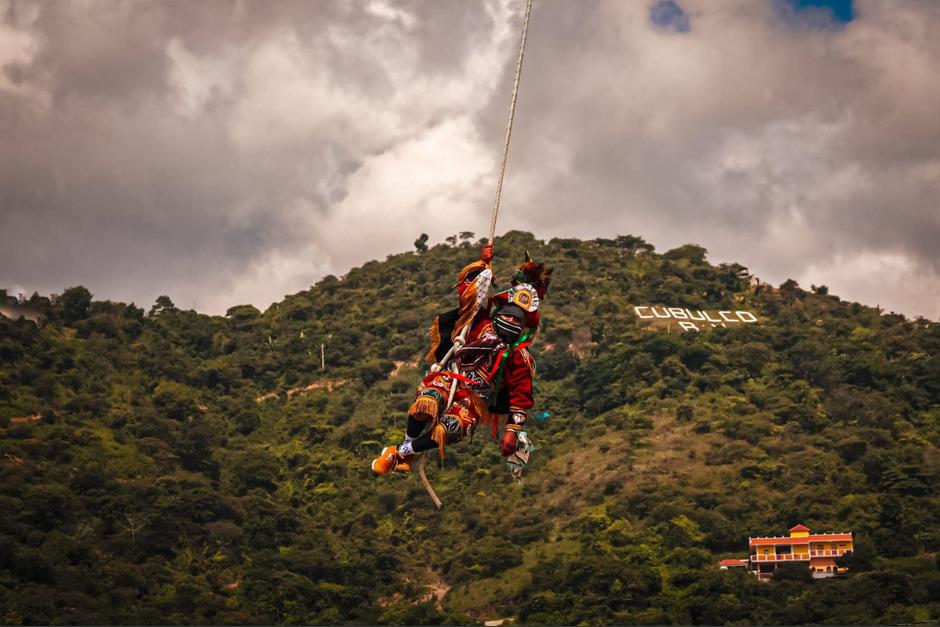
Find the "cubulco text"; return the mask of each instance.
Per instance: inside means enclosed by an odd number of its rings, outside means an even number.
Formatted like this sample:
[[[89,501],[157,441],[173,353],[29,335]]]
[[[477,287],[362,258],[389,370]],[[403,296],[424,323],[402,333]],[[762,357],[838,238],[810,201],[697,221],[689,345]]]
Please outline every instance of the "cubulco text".
[[[686,308],[657,306],[634,306],[634,311],[638,318],[645,320],[653,320],[670,319],[675,320],[683,331],[700,331],[704,328],[725,327],[734,324],[746,324],[758,322],[758,318],[750,312],[742,310],[732,311],[719,311],[712,313],[700,310],[691,310]]]

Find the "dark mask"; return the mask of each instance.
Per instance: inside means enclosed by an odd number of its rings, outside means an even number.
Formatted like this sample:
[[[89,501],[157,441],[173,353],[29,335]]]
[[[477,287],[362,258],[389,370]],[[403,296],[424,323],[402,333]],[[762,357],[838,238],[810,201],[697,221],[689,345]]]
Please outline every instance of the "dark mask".
[[[519,339],[522,333],[523,329],[521,324],[503,319],[502,317],[497,317],[493,323],[497,335],[506,343],[512,343]]]

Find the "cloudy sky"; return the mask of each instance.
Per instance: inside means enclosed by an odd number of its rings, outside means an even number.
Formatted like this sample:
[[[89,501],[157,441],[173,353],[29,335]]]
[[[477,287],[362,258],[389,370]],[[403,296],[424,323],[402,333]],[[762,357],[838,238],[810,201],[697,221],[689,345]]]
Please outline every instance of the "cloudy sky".
[[[51,294],[81,283],[98,297],[148,304],[165,293],[180,306],[215,313],[249,302],[261,307],[368,260],[407,250],[422,231],[434,242],[459,231],[487,233],[525,0],[430,0],[157,2],[0,0],[0,287]],[[538,0],[533,11],[498,231],[525,229],[542,238],[641,235],[662,251],[691,241],[706,246],[713,261],[738,261],[766,281],[827,284],[833,294],[911,315],[940,316],[940,33],[940,3],[933,0],[582,0]]]

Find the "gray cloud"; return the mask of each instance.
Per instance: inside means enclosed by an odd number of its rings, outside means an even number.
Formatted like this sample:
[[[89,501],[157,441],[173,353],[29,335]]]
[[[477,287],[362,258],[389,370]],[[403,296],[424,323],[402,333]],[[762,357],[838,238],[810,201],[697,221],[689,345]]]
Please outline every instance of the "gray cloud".
[[[526,207],[552,207],[552,212],[528,215],[530,222],[541,221],[552,234],[636,231],[663,248],[694,240],[709,248],[714,259],[742,261],[764,278],[778,282],[791,275],[805,283],[826,283],[842,296],[933,317],[940,315],[940,265],[933,251],[940,235],[937,207],[940,119],[933,111],[940,77],[928,69],[940,63],[940,42],[928,35],[940,22],[940,8],[934,3],[857,3],[857,20],[839,29],[781,19],[775,3],[692,1],[680,2],[692,22],[687,34],[648,27],[645,7],[632,3],[607,4],[533,30],[533,49],[548,45],[544,38],[578,43],[574,53],[548,57],[533,53],[520,120],[517,171],[556,170],[556,174],[521,190],[511,199]],[[544,154],[533,146],[556,145],[560,157],[549,163],[529,156]]]
[[[52,293],[82,282],[99,296],[148,303],[165,292],[180,304],[218,313],[242,301],[264,306],[329,274],[407,248],[422,230],[437,240],[459,230],[486,231],[518,42],[521,2],[364,2],[36,3],[0,0],[0,282]],[[940,316],[940,263],[933,251],[940,235],[940,119],[933,110],[940,97],[939,7],[936,3],[856,1],[856,20],[837,29],[820,16],[796,19],[774,1],[677,0],[669,2],[537,2],[533,16],[499,229],[524,228],[544,237],[639,233],[662,249],[693,241],[708,247],[714,259],[741,261],[766,280],[824,283],[844,297],[935,318]]]

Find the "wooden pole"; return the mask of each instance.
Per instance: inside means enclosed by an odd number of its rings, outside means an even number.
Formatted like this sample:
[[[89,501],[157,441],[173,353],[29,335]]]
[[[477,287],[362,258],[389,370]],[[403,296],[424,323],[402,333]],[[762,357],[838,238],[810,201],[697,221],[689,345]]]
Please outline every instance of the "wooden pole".
[[[321,342],[321,370],[325,370],[325,344]]]

